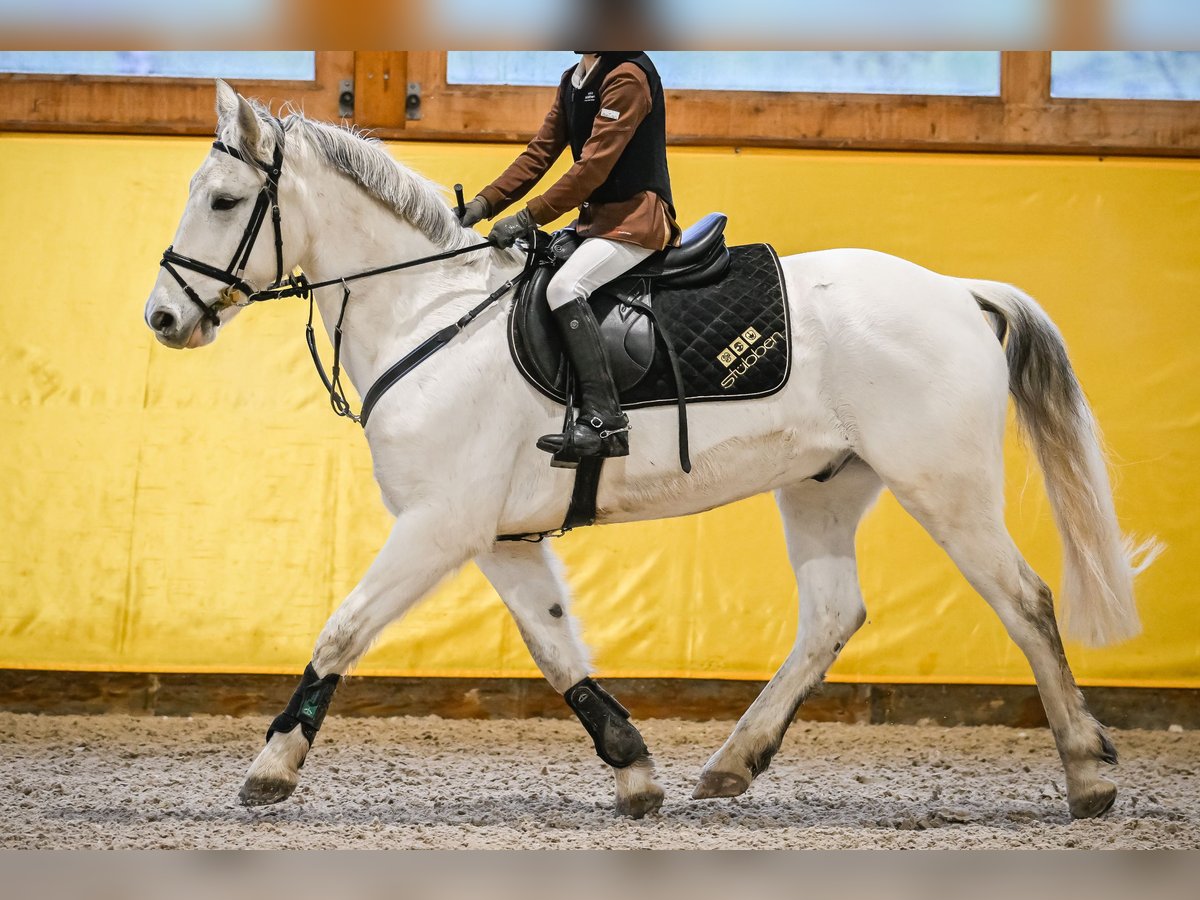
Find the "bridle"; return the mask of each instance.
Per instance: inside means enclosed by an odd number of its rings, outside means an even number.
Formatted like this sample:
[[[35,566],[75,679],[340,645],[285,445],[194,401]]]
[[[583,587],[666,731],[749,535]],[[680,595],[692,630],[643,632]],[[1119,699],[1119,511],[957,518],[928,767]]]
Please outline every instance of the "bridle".
[[[365,427],[370,412],[385,392],[418,365],[446,344],[488,307],[532,272],[535,255],[532,241],[523,271],[507,281],[455,322],[439,330],[383,373],[364,395],[360,414],[353,413],[340,382],[340,353],[343,322],[351,293],[348,282],[451,258],[496,246],[488,241],[320,282],[310,283],[303,274],[284,274],[281,222],[278,195],[283,162],[284,127],[275,118],[277,140],[271,163],[266,163],[218,140],[213,142],[213,148],[261,170],[267,176],[240,241],[228,265],[223,269],[175,252],[172,245],[164,251],[160,264],[182,288],[189,299],[202,310],[203,318],[215,327],[220,326],[219,311],[232,307],[243,307],[266,300],[299,297],[309,301],[306,339],[315,367],[329,395],[333,412]],[[326,373],[317,350],[313,326],[314,290],[341,284],[343,297],[333,336],[334,359],[330,375]],[[275,239],[276,277],[268,287],[257,290],[242,277],[265,218],[270,207]],[[226,284],[215,303],[206,304],[175,267],[184,268]],[[245,299],[237,301],[233,292],[241,293]]]
[[[284,131],[280,127],[272,161],[268,164],[217,139],[212,147],[260,170],[267,175],[238,245],[228,265],[223,269],[175,252],[172,245],[165,250],[160,264],[177,282],[191,301],[202,310],[204,318],[215,327],[220,324],[218,312],[236,304],[229,288],[241,292],[247,299],[247,303],[262,299],[284,285],[281,217],[278,202],[279,180],[282,171]],[[275,237],[276,277],[272,284],[262,291],[257,291],[242,278],[243,274],[269,208]],[[178,271],[176,265],[222,282],[227,286],[215,303],[206,304]]]

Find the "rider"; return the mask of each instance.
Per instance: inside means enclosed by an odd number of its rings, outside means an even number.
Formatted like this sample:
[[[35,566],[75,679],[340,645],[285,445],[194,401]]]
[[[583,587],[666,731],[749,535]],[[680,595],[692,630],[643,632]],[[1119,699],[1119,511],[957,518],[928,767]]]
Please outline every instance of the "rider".
[[[569,144],[575,163],[550,189],[530,200],[522,210],[495,222],[488,238],[502,247],[578,207],[577,234],[584,239],[547,285],[547,300],[581,387],[580,416],[565,433],[542,436],[537,446],[570,463],[584,456],[607,457],[628,456],[628,418],[622,414],[610,364],[588,298],[596,289],[620,276],[654,252],[679,243],[666,157],[664,94],[657,71],[645,52],[581,52],[581,61],[563,74],[555,101],[537,135],[504,173],[467,204],[462,220],[464,227],[495,216],[526,195]]]

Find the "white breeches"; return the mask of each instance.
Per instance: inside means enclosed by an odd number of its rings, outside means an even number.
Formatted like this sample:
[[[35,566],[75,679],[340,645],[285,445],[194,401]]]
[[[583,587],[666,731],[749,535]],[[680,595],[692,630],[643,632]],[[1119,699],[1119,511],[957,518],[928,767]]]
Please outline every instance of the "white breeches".
[[[655,252],[631,243],[598,238],[586,238],[552,278],[546,288],[547,302],[551,310],[557,309],[577,297],[587,300],[593,291],[623,274]]]

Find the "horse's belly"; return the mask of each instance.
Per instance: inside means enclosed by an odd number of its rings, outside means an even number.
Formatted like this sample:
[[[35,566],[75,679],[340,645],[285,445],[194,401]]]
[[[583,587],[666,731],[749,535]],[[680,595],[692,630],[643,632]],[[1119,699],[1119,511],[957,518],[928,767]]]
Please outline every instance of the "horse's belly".
[[[624,468],[607,463],[611,468],[602,480],[598,498],[598,522],[623,522],[694,514],[765,492],[819,473],[837,454],[831,450],[808,446],[797,429],[785,429],[777,433],[750,438],[740,438],[695,456],[691,473],[683,473],[676,459],[671,470],[642,474],[636,460]],[[639,473],[630,478],[630,471]]]
[[[796,341],[797,352],[789,382],[777,395],[759,400],[697,404],[688,408],[692,471],[685,474],[680,467],[678,427],[674,408],[657,409],[652,417],[634,415],[630,458],[607,461],[597,502],[602,521],[614,522],[687,515],[739,500],[817,474],[845,450],[845,441],[835,427],[822,399],[816,360]]]

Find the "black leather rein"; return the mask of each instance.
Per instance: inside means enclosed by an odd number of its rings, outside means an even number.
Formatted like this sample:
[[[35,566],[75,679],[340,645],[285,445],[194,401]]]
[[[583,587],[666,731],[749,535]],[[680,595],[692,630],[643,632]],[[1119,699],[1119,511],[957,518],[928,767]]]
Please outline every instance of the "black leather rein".
[[[334,412],[365,427],[370,414],[384,393],[415,368],[444,346],[488,307],[532,272],[533,250],[531,246],[525,267],[459,319],[428,338],[383,373],[364,395],[362,410],[354,415],[340,382],[340,359],[343,322],[350,293],[349,282],[447,259],[496,246],[487,241],[428,256],[311,284],[303,275],[284,275],[281,223],[278,194],[283,161],[283,131],[280,127],[272,160],[269,164],[245,154],[219,140],[213,142],[213,148],[261,170],[266,177],[240,241],[228,265],[223,269],[178,253],[170,245],[159,263],[177,282],[191,301],[202,310],[204,319],[215,327],[220,324],[219,313],[222,309],[295,296],[309,301],[306,339],[315,367],[329,395]],[[326,373],[317,350],[313,325],[314,290],[341,284],[343,291],[343,300],[332,338],[334,353],[331,375]],[[269,207],[275,239],[276,277],[269,287],[257,290],[241,278],[266,216]],[[177,269],[187,269],[227,285],[213,304],[205,303]],[[232,298],[231,289],[245,295],[245,301],[239,304]]]

